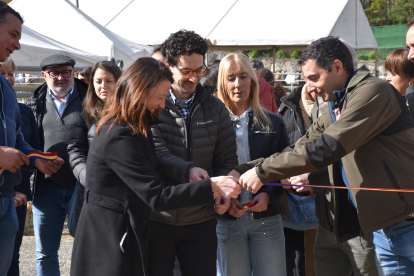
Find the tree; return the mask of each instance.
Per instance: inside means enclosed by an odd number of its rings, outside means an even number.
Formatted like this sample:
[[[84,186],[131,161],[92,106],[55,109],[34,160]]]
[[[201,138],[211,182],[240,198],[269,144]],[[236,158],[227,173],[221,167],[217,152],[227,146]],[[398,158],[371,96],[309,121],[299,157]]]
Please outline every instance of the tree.
[[[411,0],[361,0],[361,3],[364,9],[368,19],[371,25],[381,25],[405,24],[411,20],[410,19],[414,17],[414,6]]]

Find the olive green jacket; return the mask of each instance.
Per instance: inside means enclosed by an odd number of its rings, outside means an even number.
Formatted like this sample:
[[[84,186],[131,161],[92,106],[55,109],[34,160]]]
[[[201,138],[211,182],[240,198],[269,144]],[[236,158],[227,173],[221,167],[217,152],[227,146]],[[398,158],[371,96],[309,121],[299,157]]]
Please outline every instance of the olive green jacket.
[[[414,121],[402,97],[397,90],[388,83],[375,77],[370,76],[368,69],[364,66],[358,70],[350,81],[346,89],[346,93],[340,105],[341,113],[340,119],[333,123],[331,119],[323,115],[311,126],[305,136],[298,140],[293,150],[279,154],[275,154],[265,159],[259,159],[239,166],[235,169],[242,173],[255,166],[260,180],[265,183],[321,169],[342,159],[344,169],[351,187],[361,187],[403,189],[414,189]],[[385,228],[400,221],[414,216],[414,193],[351,190],[356,202],[360,227],[363,233],[369,233],[379,229]],[[339,242],[347,238],[352,230],[337,234]],[[334,167],[329,167],[331,183],[339,183],[331,178],[337,174],[332,174]]]

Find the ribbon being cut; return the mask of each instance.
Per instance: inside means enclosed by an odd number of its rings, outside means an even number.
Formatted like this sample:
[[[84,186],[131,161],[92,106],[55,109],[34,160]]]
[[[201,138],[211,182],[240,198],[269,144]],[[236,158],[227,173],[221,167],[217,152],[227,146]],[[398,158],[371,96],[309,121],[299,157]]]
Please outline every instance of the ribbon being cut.
[[[26,155],[30,158],[28,159],[36,159],[51,160],[51,161],[56,159],[58,154],[58,152],[48,153],[44,153],[37,151],[33,151]],[[1,168],[0,169],[0,179],[2,178],[6,171],[5,169]]]
[[[274,183],[267,183],[263,185],[273,186],[277,186],[302,187],[319,188],[323,188],[328,189],[326,188],[341,189],[347,189],[352,190],[350,189],[359,190],[363,190],[380,191],[399,192],[414,192],[414,190],[412,189],[399,189],[379,188],[373,188],[359,187],[355,187],[335,186],[331,186],[311,185],[301,185]]]

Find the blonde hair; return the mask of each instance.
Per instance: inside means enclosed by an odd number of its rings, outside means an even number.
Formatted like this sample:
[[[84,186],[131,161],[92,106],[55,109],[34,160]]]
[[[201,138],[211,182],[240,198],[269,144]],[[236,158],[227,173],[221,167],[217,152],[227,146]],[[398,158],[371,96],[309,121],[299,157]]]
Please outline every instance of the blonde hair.
[[[227,76],[229,71],[232,66],[238,65],[247,73],[251,80],[251,87],[249,97],[249,103],[252,108],[253,113],[254,123],[269,132],[271,128],[271,122],[267,113],[260,105],[259,92],[259,85],[257,77],[251,64],[249,60],[245,55],[238,53],[231,53],[226,56],[221,60],[219,70],[217,86],[218,93],[218,97],[225,105],[229,111],[231,111],[229,94],[226,90],[226,82]]]
[[[4,62],[0,62],[0,66],[5,66],[3,67],[11,66],[13,70],[13,74],[14,73],[17,71],[17,67],[13,60],[9,57],[7,57],[7,58]]]

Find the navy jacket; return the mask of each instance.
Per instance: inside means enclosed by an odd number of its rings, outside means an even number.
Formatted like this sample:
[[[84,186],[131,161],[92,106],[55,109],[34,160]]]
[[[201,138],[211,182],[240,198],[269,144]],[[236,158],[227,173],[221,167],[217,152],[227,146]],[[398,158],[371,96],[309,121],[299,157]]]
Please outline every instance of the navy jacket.
[[[33,113],[31,109],[25,104],[19,103],[20,114],[21,116],[21,131],[24,137],[24,140],[33,148],[40,151],[40,141],[36,121]],[[22,170],[21,173],[21,181],[20,185],[14,187],[14,190],[22,193],[26,195],[28,200],[31,200],[32,198],[30,187],[30,178],[33,173],[34,172]]]
[[[1,123],[0,130],[0,146],[5,146],[18,149],[26,155],[34,149],[24,141],[20,125],[21,119],[18,104],[16,97],[15,92],[7,80],[1,75],[0,78],[0,119]],[[0,194],[7,196],[15,196],[13,186],[18,185],[21,181],[21,177],[19,172],[13,173],[6,171],[2,178],[0,180]],[[31,160],[30,166],[24,166],[21,168],[25,169],[34,170],[34,160]]]

